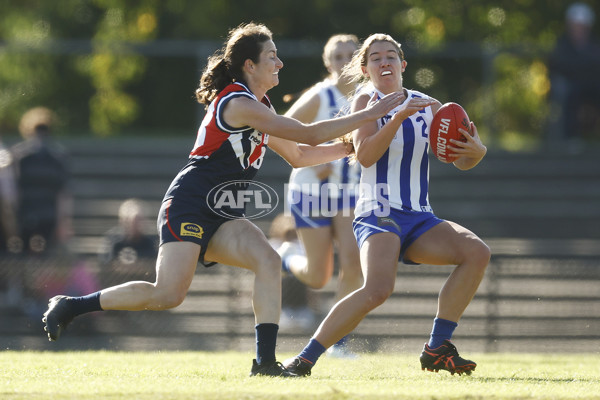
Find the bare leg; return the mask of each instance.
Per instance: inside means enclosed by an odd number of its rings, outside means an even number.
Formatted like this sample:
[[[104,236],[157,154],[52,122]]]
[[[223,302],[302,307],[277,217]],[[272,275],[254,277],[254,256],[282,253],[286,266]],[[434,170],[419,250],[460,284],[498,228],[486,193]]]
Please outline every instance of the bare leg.
[[[156,266],[156,282],[152,283],[143,281],[133,281],[102,290],[100,296],[101,307],[105,310],[128,310],[132,311],[143,310],[162,310],[175,307],[183,302],[193,278],[197,264],[200,250],[200,245],[190,242],[170,242],[160,246]]]
[[[271,246],[261,230],[249,221],[244,219],[227,221],[217,231],[210,242],[205,255],[206,260],[243,268],[253,271],[255,276],[253,295],[253,306],[255,314],[256,323],[271,323],[278,324],[281,310],[281,258]]]
[[[334,306],[316,331],[314,338],[326,348],[331,346],[353,330],[369,312],[384,302],[393,292],[400,248],[400,241],[397,235],[390,233],[379,233],[371,236],[366,240],[361,249],[361,263],[365,280],[364,285],[341,300]]]
[[[352,226],[353,216],[344,216],[343,213],[339,213],[333,219],[334,235],[337,243],[339,264],[338,281],[338,286],[335,299],[336,302],[355,290],[361,287],[363,283],[363,277],[360,262],[360,255],[357,243],[353,233]]]
[[[441,289],[439,295],[437,317],[458,322],[476,292],[483,277],[491,256],[489,247],[474,234],[468,230],[453,222],[444,222],[429,230],[413,243],[406,252],[406,257],[415,262],[437,265],[457,265]]]
[[[334,268],[333,255],[333,240],[331,227],[320,227],[318,228],[301,228],[297,229],[298,235],[304,247],[307,259],[307,263],[303,265],[290,264],[290,270],[298,280],[313,289],[319,289],[325,286],[332,277]]]

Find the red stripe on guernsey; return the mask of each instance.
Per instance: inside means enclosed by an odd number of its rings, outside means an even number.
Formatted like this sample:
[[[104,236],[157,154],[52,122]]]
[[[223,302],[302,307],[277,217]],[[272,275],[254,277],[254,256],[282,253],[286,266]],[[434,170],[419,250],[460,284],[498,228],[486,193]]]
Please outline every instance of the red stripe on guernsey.
[[[268,136],[263,134],[261,139],[261,143],[255,147],[249,158],[249,164],[252,165],[257,159],[261,157],[262,153],[262,147],[265,143],[265,137],[267,137]]]
[[[210,104],[210,105],[198,131],[196,142],[190,156],[201,157],[208,157],[222,145],[228,138],[229,134],[220,130],[216,127],[214,114],[215,102]]]
[[[168,200],[168,203],[165,210],[166,216],[167,227],[173,236],[175,238],[179,241],[183,241],[173,230],[170,223],[169,218],[169,209],[171,205],[172,199]]]
[[[206,114],[198,131],[196,142],[190,156],[196,158],[208,158],[227,141],[229,141],[235,154],[235,157],[239,158],[242,168],[246,168],[260,158],[263,153],[261,147],[268,142],[265,138],[269,135],[262,134],[248,126],[237,128],[227,125],[223,119],[223,110],[228,101],[237,97],[244,96],[252,99],[258,101],[257,99],[247,87],[240,83],[235,83],[229,85],[219,93],[217,97],[209,106]],[[250,140],[251,148],[250,153],[245,153],[243,142]],[[268,107],[272,106],[270,101],[267,96],[260,101]],[[254,140],[249,139],[247,135],[253,136]],[[257,144],[258,138],[260,136],[260,144]]]

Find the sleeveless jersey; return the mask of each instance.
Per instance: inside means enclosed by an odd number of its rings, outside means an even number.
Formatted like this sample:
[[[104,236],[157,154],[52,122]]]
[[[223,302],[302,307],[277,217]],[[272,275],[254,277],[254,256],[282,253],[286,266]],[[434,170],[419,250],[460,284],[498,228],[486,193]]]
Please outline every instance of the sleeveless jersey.
[[[349,165],[347,157],[331,162],[332,168],[331,174],[323,181],[319,180],[313,168],[310,167],[293,169],[290,178],[289,189],[295,191],[313,195],[318,195],[320,190],[320,184],[324,183],[328,183],[338,187],[344,186],[343,190],[347,190],[351,194],[355,193],[354,187],[358,184],[360,176],[360,168],[359,164]],[[316,116],[313,122],[330,119],[334,118],[339,115],[343,115],[349,112],[350,104],[348,100],[330,80],[327,79],[314,85],[307,93],[307,96],[316,92],[320,100],[319,108]],[[336,198],[340,196],[340,191],[329,191],[330,197]]]
[[[223,119],[223,111],[227,103],[232,99],[243,96],[259,101],[254,95],[243,83],[234,83],[227,86],[210,105],[199,129],[194,147],[190,154],[190,159],[202,165],[203,161],[209,159],[213,162],[218,162],[224,173],[242,172],[251,169],[255,174],[262,162],[266,148],[262,146],[268,142],[268,136],[248,126],[239,128],[230,127]],[[272,106],[267,96],[261,100],[268,107]]]
[[[429,146],[428,141],[429,127],[433,117],[432,110],[430,106],[406,119],[396,133],[389,147],[377,162],[369,167],[361,167],[361,181],[355,213],[357,217],[366,215],[372,211],[388,207],[407,210],[432,212],[428,195],[429,166],[428,153]],[[377,121],[380,130],[400,108],[399,106]],[[408,94],[407,101],[414,97],[429,97],[417,91],[407,90]],[[378,91],[379,98],[384,96]]]
[[[186,165],[175,178],[165,196],[164,200],[171,198],[181,191],[183,195],[205,200],[209,191],[216,186],[221,183],[233,180],[249,180],[253,179],[262,163],[268,140],[268,135],[260,132],[249,126],[238,128],[231,127],[223,120],[223,111],[227,103],[231,100],[238,97],[246,97],[259,101],[253,93],[242,83],[238,82],[229,85],[219,93],[217,97],[212,101],[198,131],[196,140]],[[272,107],[270,101],[266,96],[260,101],[268,107]]]

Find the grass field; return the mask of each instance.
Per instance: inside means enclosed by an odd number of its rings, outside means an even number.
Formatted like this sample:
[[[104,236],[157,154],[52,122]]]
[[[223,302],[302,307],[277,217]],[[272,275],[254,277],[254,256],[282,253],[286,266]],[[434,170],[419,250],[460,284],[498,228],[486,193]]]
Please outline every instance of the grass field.
[[[155,353],[95,352],[26,352],[0,351],[0,398],[12,400],[21,399],[149,399],[352,399],[600,399],[600,355],[482,354],[469,356],[480,364],[472,376],[452,376],[443,370],[439,374],[421,371],[416,355],[398,354],[369,354],[350,361],[323,357],[314,369],[312,377],[291,379],[258,377],[248,377],[252,357],[251,353],[165,352]]]

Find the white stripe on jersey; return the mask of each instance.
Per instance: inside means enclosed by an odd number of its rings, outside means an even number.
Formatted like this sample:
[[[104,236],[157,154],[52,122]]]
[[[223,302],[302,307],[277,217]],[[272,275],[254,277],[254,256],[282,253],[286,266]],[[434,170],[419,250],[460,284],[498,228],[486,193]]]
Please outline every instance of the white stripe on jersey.
[[[429,168],[428,150],[429,146],[428,141],[429,126],[433,117],[431,106],[423,110],[406,119],[398,130],[388,149],[377,162],[368,168],[362,167],[361,178],[361,188],[355,211],[355,216],[362,216],[382,206],[417,211],[432,211],[429,201],[428,192]],[[390,118],[399,111],[400,105],[378,121],[380,130]],[[425,94],[408,89],[408,98],[404,101],[408,101],[414,97],[429,97]],[[386,195],[381,195],[381,191],[373,190],[379,184],[387,185],[388,190]],[[384,97],[380,92],[378,97]]]
[[[219,129],[225,132],[231,133],[233,134],[242,132],[248,130],[248,127],[236,128],[231,127],[225,124],[222,118],[223,108],[232,97],[236,97],[245,96],[254,100],[259,101],[252,93],[247,92],[235,91],[237,92],[232,92],[222,97],[218,104],[216,116],[216,123]]]

